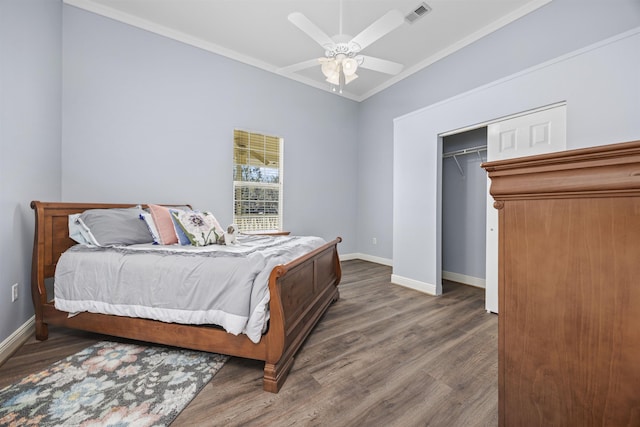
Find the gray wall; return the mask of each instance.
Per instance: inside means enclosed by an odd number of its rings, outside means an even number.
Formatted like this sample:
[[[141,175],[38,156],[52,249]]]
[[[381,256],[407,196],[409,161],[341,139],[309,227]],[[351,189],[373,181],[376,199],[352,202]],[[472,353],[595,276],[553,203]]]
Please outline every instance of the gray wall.
[[[60,180],[61,54],[61,2],[48,0],[0,0],[0,206],[3,214],[0,218],[0,239],[3,243],[0,247],[0,343],[33,316],[30,288],[31,255],[34,230],[34,215],[28,204],[34,199],[59,200],[61,194]],[[19,283],[19,300],[11,302],[11,285]]]
[[[640,0],[555,0],[541,8],[424,69],[361,103],[359,112],[358,233],[358,252],[390,260],[394,256],[392,247],[393,225],[393,119],[520,71],[620,33],[640,25]],[[372,245],[372,236],[377,236],[377,245]]]
[[[486,172],[480,167],[481,161],[486,161],[486,150],[479,155],[474,153],[456,157],[463,172],[461,173],[453,157],[443,158],[442,163],[442,271],[467,276],[467,280],[473,284],[481,283],[485,279],[486,257],[486,217],[487,179]],[[479,146],[487,146],[487,127],[448,136],[443,139],[443,153]]]
[[[447,131],[485,122],[543,106],[566,102],[567,110],[567,148],[571,149],[640,139],[640,123],[637,119],[637,113],[640,109],[640,80],[637,73],[640,68],[640,26],[617,36],[466,93],[462,95],[408,114],[394,120],[394,155],[393,282],[435,293],[440,293],[441,257],[441,236],[440,185],[442,162],[442,139],[438,136]],[[421,227],[408,228],[405,224],[414,224],[420,221]]]
[[[284,228],[295,234],[310,234],[332,239],[339,235],[344,239],[339,249],[343,254],[356,250],[356,173],[357,103],[226,58],[71,6],[65,6],[63,37],[63,108],[62,197],[68,201],[190,203],[197,208],[211,210],[223,224],[232,222],[232,135],[235,127],[284,137]]]

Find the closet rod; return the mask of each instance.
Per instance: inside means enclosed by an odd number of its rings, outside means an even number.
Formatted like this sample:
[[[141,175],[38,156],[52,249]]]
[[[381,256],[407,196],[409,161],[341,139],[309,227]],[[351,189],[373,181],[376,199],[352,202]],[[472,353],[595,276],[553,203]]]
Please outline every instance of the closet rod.
[[[484,145],[483,146],[479,146],[452,151],[452,152],[443,153],[443,158],[453,157],[455,156],[469,154],[474,153],[478,153],[482,151],[486,151],[488,146]]]

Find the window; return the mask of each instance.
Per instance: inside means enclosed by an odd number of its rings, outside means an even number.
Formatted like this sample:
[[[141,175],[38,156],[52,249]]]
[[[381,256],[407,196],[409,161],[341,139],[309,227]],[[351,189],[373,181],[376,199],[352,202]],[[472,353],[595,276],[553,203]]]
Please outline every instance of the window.
[[[282,150],[283,142],[282,138],[239,130],[234,130],[234,219],[240,231],[273,231],[282,229]]]

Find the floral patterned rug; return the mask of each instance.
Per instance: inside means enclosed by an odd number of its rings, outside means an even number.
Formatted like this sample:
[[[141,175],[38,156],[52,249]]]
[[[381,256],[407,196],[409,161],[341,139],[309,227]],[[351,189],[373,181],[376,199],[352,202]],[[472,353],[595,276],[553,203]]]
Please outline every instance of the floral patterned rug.
[[[54,364],[47,369],[28,376],[18,383],[0,390],[0,425],[19,426],[168,426],[226,362],[229,356],[173,348],[110,342],[100,342]]]

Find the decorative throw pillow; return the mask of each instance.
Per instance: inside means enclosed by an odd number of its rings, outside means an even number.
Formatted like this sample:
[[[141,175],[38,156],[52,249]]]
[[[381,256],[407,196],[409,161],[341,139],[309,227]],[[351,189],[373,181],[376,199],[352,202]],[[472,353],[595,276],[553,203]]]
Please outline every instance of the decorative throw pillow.
[[[169,210],[173,224],[175,233],[178,239],[178,243],[181,245],[191,245],[192,243],[185,233],[183,229],[179,223],[174,215],[176,213],[185,212],[184,210],[171,208]],[[190,209],[188,212],[192,212]]]
[[[145,211],[140,212],[140,219],[143,220],[152,236],[155,244],[161,244],[161,240],[154,222],[152,217],[150,213]]]
[[[160,241],[158,243],[165,245],[169,245],[178,243],[178,240],[170,213],[169,208],[163,206],[152,204],[148,204],[150,214],[156,227]]]
[[[203,246],[215,244],[219,236],[223,235],[223,231],[213,214],[210,212],[187,211],[173,210],[171,214],[190,241],[193,246]]]

